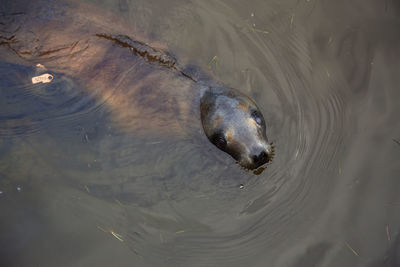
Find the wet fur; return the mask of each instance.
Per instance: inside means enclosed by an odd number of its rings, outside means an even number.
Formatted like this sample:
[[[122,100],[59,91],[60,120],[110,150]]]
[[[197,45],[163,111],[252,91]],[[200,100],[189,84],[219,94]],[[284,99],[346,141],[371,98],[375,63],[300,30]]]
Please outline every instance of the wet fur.
[[[129,36],[135,41],[145,44],[147,39],[139,37],[129,30],[128,26],[111,14],[80,3],[70,3],[60,4],[53,1],[46,2],[38,1],[27,7],[14,4],[7,7],[7,13],[3,13],[1,19],[3,27],[1,32],[2,48],[0,55],[2,60],[15,60],[15,54],[22,59],[21,63],[34,66],[39,63],[43,65],[57,78],[57,73],[69,75],[78,83],[78,87],[88,92],[102,105],[104,104],[111,113],[111,119],[122,131],[133,132],[137,134],[160,133],[164,135],[179,136],[186,134],[184,129],[200,128],[198,106],[193,107],[198,99],[199,90],[196,90],[196,83],[178,71],[155,60],[151,62],[131,49],[105,37],[118,30],[119,36]],[[166,54],[158,44],[151,44],[147,47],[155,50]],[[27,83],[32,77],[26,77]]]
[[[13,2],[14,7],[7,7],[8,13],[1,13],[1,51],[0,56],[2,60],[14,59],[16,54],[23,64],[34,66],[39,63],[45,66],[57,80],[58,73],[72,77],[79,87],[97,100],[97,106],[104,106],[109,111],[111,119],[119,130],[137,135],[166,136],[181,137],[198,133],[203,128],[206,135],[212,143],[235,158],[243,166],[252,170],[271,160],[273,151],[267,140],[264,120],[254,101],[238,91],[208,80],[198,82],[176,66],[175,59],[155,44],[146,44],[145,39],[130,31],[128,26],[111,14],[79,3],[70,2],[63,4],[53,1],[37,1],[26,6]],[[213,138],[218,135],[229,141],[225,147],[219,146]],[[258,125],[252,112],[258,111],[263,124]],[[28,82],[31,77],[25,77]],[[221,115],[216,117],[213,113]]]

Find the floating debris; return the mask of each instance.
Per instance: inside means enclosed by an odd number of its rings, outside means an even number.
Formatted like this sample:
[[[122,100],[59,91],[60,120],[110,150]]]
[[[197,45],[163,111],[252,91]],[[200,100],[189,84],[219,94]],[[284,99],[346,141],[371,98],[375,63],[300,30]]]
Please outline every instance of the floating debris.
[[[39,76],[32,77],[32,84],[41,83],[48,83],[52,81],[54,77],[53,76],[53,75],[46,73],[44,74],[43,74]]]
[[[323,65],[323,67],[329,79],[330,75],[330,74],[327,68]]]
[[[265,34],[269,34],[269,32],[258,28],[256,28],[256,24],[253,23],[252,25],[235,25],[240,31],[251,30],[249,31],[256,32]]]
[[[386,233],[388,241],[391,241],[391,238],[389,229],[389,225],[386,225]]]
[[[84,185],[85,190],[90,194],[90,191],[87,185]]]
[[[115,232],[112,228],[110,229],[108,229],[106,230],[99,226],[97,226],[97,228],[106,233],[110,233],[117,239],[122,242],[124,242],[124,240],[123,240],[121,235]]]
[[[20,192],[22,191],[22,187],[21,186],[17,186],[16,189],[19,193]]]
[[[208,67],[211,68],[211,66],[214,62],[215,65],[215,68],[217,68],[219,59],[218,56],[215,55],[208,64]]]
[[[294,14],[292,14],[290,21],[290,26],[292,27],[294,19]]]
[[[199,194],[201,195],[195,195],[194,197],[196,198],[209,199],[209,196],[204,194]]]
[[[147,145],[153,145],[162,143],[162,141],[153,141],[155,142],[150,142],[144,143]]]
[[[187,229],[184,230],[182,230],[175,232],[175,234],[179,234],[191,231]]]
[[[123,240],[121,235],[118,234],[113,231],[109,232],[117,239],[122,242],[124,242],[124,240]]]
[[[333,39],[333,38],[334,37],[330,36],[328,41],[328,45],[330,45],[332,43]]]
[[[239,187],[239,189],[244,189],[244,185],[242,184],[240,184]]]
[[[267,31],[262,30],[255,28],[255,24],[253,24],[253,27],[249,27],[249,29],[253,30],[252,31],[261,33],[265,34],[269,34],[269,32]]]
[[[115,201],[118,205],[123,206],[125,206],[117,199],[115,199]]]
[[[356,252],[358,251],[355,251],[345,240],[345,244],[348,248],[354,255],[358,256],[360,255]]]

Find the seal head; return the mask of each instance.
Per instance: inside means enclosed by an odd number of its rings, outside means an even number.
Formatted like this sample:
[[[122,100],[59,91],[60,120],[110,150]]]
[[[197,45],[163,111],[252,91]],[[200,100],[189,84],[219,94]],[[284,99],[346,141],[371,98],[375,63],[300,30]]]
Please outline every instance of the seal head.
[[[266,125],[262,114],[254,101],[244,94],[234,89],[225,87],[218,85],[214,85],[205,89],[200,100],[200,105],[201,119],[204,131],[209,140],[220,149],[233,157],[242,166],[248,169],[255,169],[271,160],[273,156],[273,147],[268,142],[266,135]]]

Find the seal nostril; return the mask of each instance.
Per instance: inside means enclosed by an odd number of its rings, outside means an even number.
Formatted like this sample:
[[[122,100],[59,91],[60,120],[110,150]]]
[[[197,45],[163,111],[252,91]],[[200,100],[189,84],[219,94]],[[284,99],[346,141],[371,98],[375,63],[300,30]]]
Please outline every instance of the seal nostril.
[[[267,162],[268,160],[268,156],[266,152],[264,151],[262,151],[259,156],[259,161],[263,163]]]
[[[259,155],[255,155],[252,157],[253,161],[254,164],[258,165],[258,166],[263,164],[267,162],[268,162],[268,153],[267,155],[266,151],[262,151]]]

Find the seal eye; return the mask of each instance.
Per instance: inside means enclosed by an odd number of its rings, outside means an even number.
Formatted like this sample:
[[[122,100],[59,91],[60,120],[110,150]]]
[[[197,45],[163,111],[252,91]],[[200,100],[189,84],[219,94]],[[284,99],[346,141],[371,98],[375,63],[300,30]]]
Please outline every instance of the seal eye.
[[[252,110],[251,116],[255,121],[257,124],[261,126],[263,123],[262,115],[261,114],[258,110],[254,110],[253,112]]]
[[[213,136],[213,142],[216,146],[222,150],[226,148],[227,144],[227,142],[224,136],[220,134],[217,134]]]

